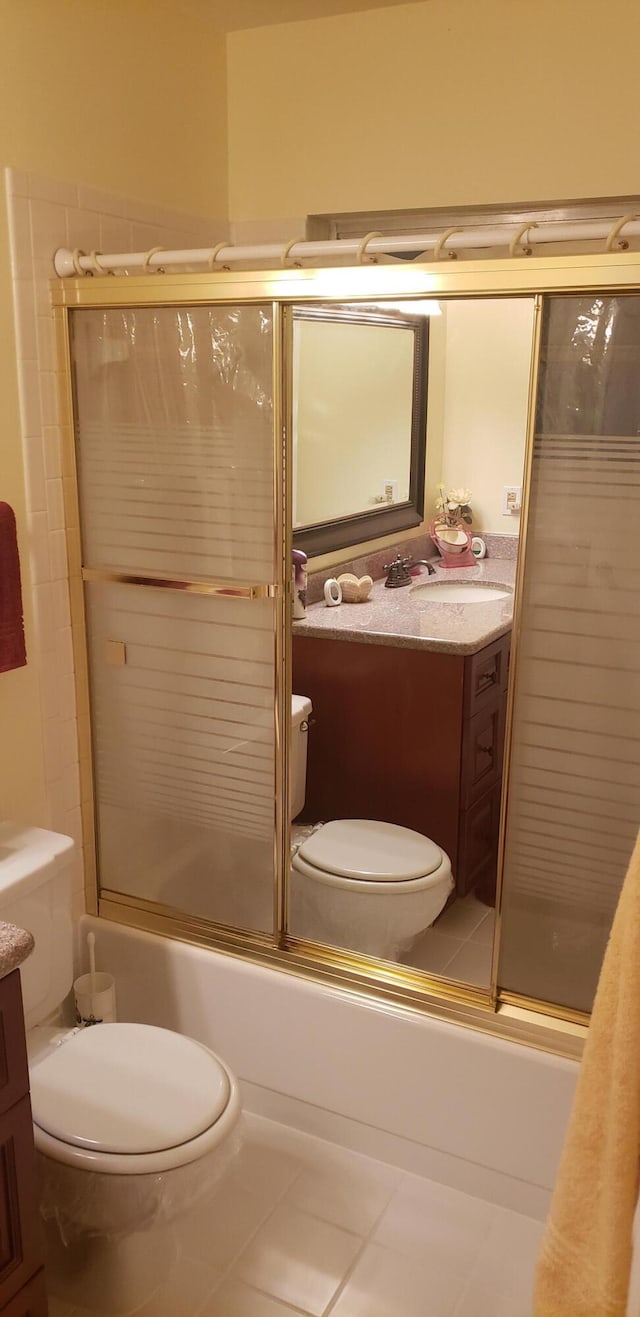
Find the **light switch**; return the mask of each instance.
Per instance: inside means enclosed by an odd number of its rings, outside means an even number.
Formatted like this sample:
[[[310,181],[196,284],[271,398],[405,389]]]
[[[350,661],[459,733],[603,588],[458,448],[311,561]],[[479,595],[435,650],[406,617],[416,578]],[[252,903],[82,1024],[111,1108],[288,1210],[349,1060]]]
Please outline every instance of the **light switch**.
[[[522,486],[505,486],[503,489],[503,502],[502,509],[503,515],[510,515],[520,511],[522,503]]]

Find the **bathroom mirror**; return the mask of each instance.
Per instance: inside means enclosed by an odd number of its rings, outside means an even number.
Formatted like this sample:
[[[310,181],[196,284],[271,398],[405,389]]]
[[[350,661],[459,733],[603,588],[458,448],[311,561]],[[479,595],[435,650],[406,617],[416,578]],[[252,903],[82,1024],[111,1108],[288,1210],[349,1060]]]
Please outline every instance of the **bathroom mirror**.
[[[328,608],[322,602],[309,606],[305,620],[293,623],[293,690],[310,704],[295,703],[292,732],[294,782],[306,749],[306,798],[293,826],[289,925],[291,934],[488,988],[490,979],[513,600],[519,540],[519,495],[507,509],[505,490],[522,490],[535,314],[534,298],[439,299],[439,316],[423,318],[430,324],[429,353],[422,393],[427,397],[424,535],[414,541],[416,559],[435,553],[427,533],[440,487],[469,489],[474,533],[483,537],[489,551],[481,566],[420,576],[404,588],[386,590],[382,566],[393,550],[359,560],[354,547],[353,571],[376,578],[371,602]],[[447,602],[437,602],[446,581]],[[370,365],[372,394],[377,365]]]
[[[440,314],[437,302],[427,301],[415,313],[402,303],[304,305],[293,309],[293,542],[310,554],[325,552],[419,525],[423,515],[427,373],[430,319]]]

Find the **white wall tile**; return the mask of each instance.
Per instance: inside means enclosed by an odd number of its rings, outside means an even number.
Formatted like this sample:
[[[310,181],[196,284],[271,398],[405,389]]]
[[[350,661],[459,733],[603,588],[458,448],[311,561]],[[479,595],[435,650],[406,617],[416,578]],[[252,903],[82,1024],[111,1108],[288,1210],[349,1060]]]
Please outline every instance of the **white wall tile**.
[[[225,227],[214,221],[210,230],[204,217],[186,215],[67,181],[9,169],[5,170],[19,373],[20,414],[24,448],[29,535],[29,554],[36,620],[35,636],[30,658],[38,664],[47,786],[51,826],[80,838],[80,796],[73,652],[67,577],[69,569],[77,577],[80,567],[75,550],[68,551],[65,530],[60,428],[58,363],[49,283],[54,276],[53,255],[58,246],[80,247],[83,251],[133,251],[133,225],[144,249],[157,246],[194,246],[193,234],[224,236]],[[78,853],[73,915],[78,918],[84,907],[81,850]],[[196,245],[217,239],[199,236]]]
[[[41,440],[37,433],[24,438],[24,457],[27,507],[30,513],[46,511],[46,484],[43,453]]]
[[[12,273],[14,278],[29,278],[31,273],[32,253],[30,213],[30,204],[26,196],[8,196],[9,206],[9,227]]]
[[[42,422],[40,398],[38,366],[35,361],[21,361],[20,366],[20,414],[23,437],[35,437],[40,438],[42,431]]]
[[[65,206],[53,202],[41,200],[31,200],[30,205],[32,248],[32,255],[35,260],[46,260],[50,265],[52,250],[64,243],[66,237]]]
[[[68,181],[45,177],[30,172],[27,176],[28,195],[33,199],[51,202],[62,206],[77,205],[78,189],[76,184]]]
[[[33,284],[31,280],[15,279],[13,285],[17,348],[18,359],[28,361],[36,361],[38,354],[37,327]]]

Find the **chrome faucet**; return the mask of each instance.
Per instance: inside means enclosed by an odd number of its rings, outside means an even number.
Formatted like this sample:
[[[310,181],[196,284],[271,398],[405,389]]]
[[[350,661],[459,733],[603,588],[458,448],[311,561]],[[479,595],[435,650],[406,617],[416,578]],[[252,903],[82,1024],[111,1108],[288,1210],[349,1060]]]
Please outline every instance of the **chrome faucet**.
[[[435,568],[429,560],[420,560],[414,561],[411,556],[403,557],[398,553],[392,563],[384,566],[384,571],[388,573],[385,583],[385,588],[397,588],[411,584],[411,569],[417,566],[426,566],[429,574],[435,574]]]

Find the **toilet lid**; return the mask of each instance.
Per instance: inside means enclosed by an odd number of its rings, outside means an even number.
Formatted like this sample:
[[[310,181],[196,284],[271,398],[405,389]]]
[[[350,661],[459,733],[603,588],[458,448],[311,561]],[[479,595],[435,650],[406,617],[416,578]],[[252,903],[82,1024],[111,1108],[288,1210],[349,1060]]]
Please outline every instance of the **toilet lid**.
[[[442,852],[434,842],[413,830],[396,825],[372,820],[335,820],[326,824],[311,835],[298,851],[302,859],[325,872],[360,880],[399,882],[426,876],[434,872],[442,864]]]
[[[218,1119],[227,1106],[231,1086],[225,1070],[212,1053],[194,1041],[166,1029],[136,1024],[102,1024],[80,1030],[34,1067],[31,1076],[31,1094],[34,1123],[58,1140],[80,1147],[121,1154],[156,1152],[178,1146],[200,1135]]]

